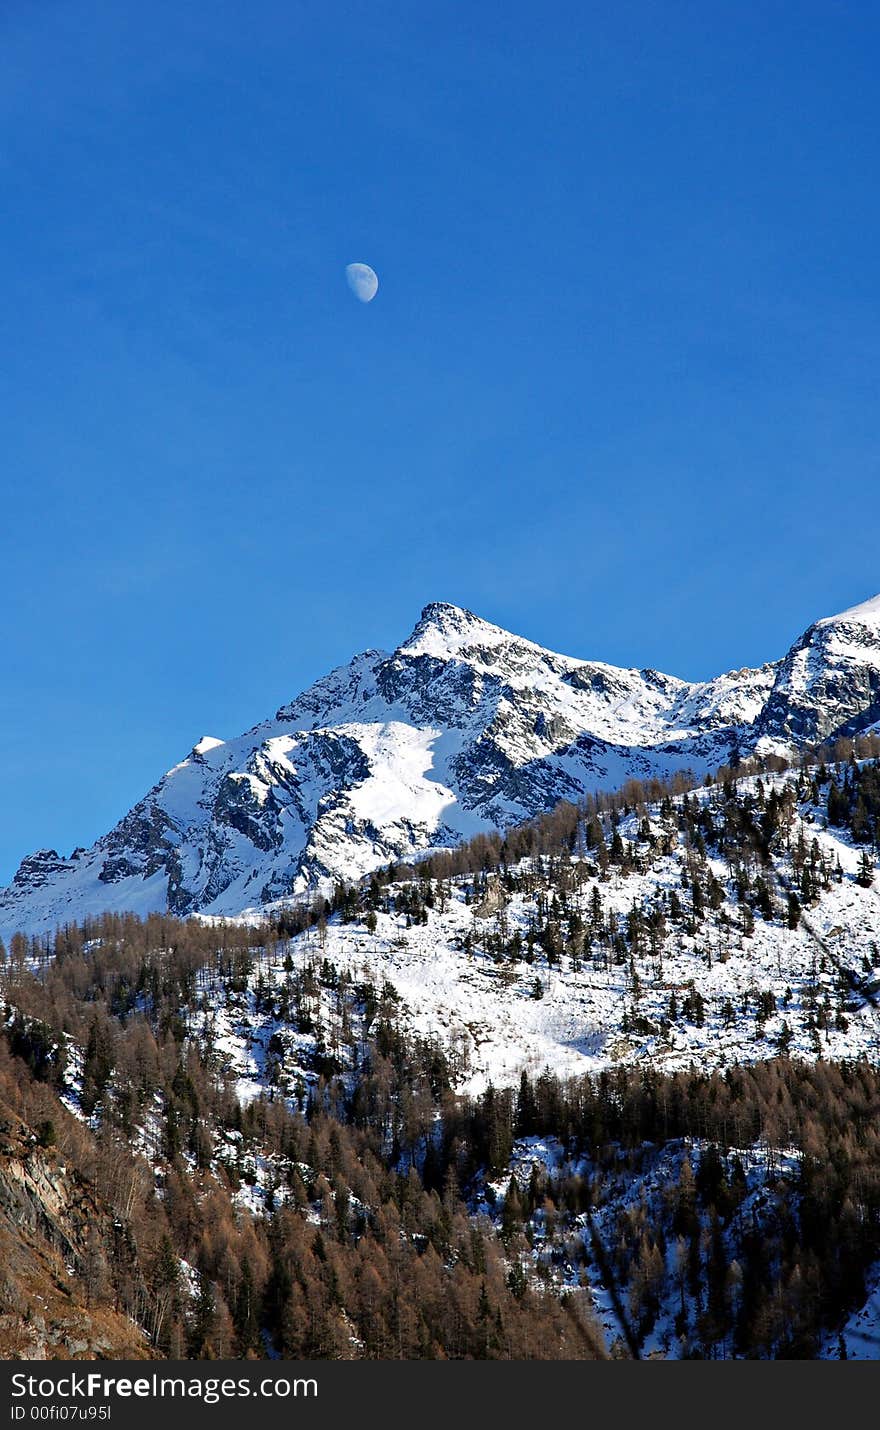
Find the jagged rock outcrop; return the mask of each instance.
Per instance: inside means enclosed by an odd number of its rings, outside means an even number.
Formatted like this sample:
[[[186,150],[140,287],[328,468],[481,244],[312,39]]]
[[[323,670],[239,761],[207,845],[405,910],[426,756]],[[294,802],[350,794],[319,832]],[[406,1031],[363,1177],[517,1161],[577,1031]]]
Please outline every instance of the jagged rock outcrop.
[[[89,1306],[89,1277],[97,1277],[112,1255],[113,1217],[97,1200],[93,1190],[76,1179],[57,1150],[42,1146],[36,1134],[12,1111],[0,1103],[0,1359],[142,1359],[152,1355],[146,1336],[127,1316],[117,1312],[99,1296]]]
[[[840,735],[851,735],[880,722],[880,596],[836,616],[818,621],[809,628],[781,662],[770,694],[758,724],[758,736],[765,741],[776,741],[787,747],[822,742]]]

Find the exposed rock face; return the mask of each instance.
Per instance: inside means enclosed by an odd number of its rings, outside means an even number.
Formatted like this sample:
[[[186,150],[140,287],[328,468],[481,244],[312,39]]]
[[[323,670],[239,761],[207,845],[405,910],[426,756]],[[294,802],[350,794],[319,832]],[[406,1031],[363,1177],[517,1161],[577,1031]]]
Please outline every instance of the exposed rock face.
[[[85,1306],[84,1277],[111,1254],[112,1218],[89,1189],[75,1181],[57,1151],[41,1148],[33,1132],[13,1113],[0,1104],[0,1359],[47,1359],[146,1358],[152,1355],[146,1338],[128,1318],[105,1305]]]
[[[50,882],[54,876],[64,873],[69,863],[54,850],[43,849],[34,852],[23,860],[13,879],[13,885],[28,890],[39,888]]]
[[[775,682],[759,723],[759,736],[791,746],[822,741],[841,735],[853,734],[880,721],[880,597],[836,616],[812,624],[781,663]]]
[[[700,776],[738,752],[788,750],[880,722],[880,597],[811,627],[782,661],[693,684],[652,670],[627,670],[552,653],[451,605],[429,604],[409,638],[391,655],[370,650],[330,673],[263,723],[229,743],[205,736],[104,838],[66,860],[47,850],[28,857],[0,899],[0,931],[41,930],[106,909],[232,914],[367,873],[378,865],[533,815],[560,800],[687,767]]]

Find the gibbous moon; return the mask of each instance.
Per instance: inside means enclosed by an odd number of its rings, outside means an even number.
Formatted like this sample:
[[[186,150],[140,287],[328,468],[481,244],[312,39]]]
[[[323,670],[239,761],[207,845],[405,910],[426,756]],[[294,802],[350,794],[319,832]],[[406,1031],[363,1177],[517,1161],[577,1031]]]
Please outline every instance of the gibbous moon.
[[[368,303],[374,298],[379,286],[379,280],[373,269],[367,264],[356,262],[347,265],[345,271],[348,284],[352,292],[358,300],[364,303]]]

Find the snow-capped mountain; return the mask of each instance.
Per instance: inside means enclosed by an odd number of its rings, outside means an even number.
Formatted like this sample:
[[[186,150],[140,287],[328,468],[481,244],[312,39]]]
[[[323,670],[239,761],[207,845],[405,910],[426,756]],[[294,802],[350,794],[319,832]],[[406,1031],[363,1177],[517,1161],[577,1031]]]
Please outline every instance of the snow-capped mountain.
[[[555,654],[449,604],[427,605],[411,635],[391,654],[370,650],[324,677],[269,719],[232,741],[204,737],[105,837],[65,859],[49,849],[28,856],[0,898],[0,930],[42,930],[106,909],[230,914],[297,895],[485,829],[518,822],[564,799],[687,767],[699,776],[731,758],[758,750],[786,750],[880,722],[880,601],[880,597],[811,627],[782,661],[693,684],[652,670],[630,670]]]

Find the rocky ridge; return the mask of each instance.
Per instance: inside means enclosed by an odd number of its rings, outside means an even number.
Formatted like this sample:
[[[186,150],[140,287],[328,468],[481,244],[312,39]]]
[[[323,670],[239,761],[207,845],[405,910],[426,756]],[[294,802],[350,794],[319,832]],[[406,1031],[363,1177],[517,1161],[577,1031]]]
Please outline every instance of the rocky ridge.
[[[204,736],[106,836],[66,858],[49,849],[29,855],[0,897],[0,932],[40,932],[106,909],[230,915],[293,898],[490,828],[519,822],[562,800],[687,768],[699,777],[729,760],[755,753],[792,753],[818,742],[880,726],[880,597],[812,625],[781,660],[694,683],[650,669],[624,669],[553,653],[453,605],[428,604],[410,636],[393,652],[367,651],[325,676],[267,720],[229,742]]]

